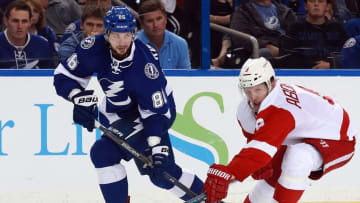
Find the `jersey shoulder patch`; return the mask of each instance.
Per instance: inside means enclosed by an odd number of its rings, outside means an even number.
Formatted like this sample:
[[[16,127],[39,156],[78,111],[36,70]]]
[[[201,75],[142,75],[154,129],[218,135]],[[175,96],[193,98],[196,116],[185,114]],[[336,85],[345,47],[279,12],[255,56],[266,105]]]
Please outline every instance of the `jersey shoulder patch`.
[[[348,48],[353,47],[356,43],[356,39],[352,37],[353,38],[348,39],[344,44],[343,48]]]
[[[95,43],[95,36],[93,35],[94,36],[90,36],[86,38],[81,41],[80,46],[82,49],[90,49]]]
[[[156,66],[152,63],[148,63],[145,65],[144,72],[147,78],[148,77],[150,79],[157,79],[159,76],[159,72]]]

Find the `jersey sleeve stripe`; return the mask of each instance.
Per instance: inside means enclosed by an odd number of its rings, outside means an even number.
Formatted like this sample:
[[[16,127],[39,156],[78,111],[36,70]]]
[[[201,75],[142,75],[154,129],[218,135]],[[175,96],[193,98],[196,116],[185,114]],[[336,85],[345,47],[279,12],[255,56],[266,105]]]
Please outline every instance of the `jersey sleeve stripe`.
[[[59,74],[65,75],[65,76],[74,80],[80,84],[84,89],[87,87],[89,82],[91,78],[91,76],[86,78],[81,78],[76,76],[72,74],[60,63],[56,69],[55,68],[54,75]]]
[[[348,113],[344,110],[343,111],[343,119],[340,132],[341,140],[349,140],[349,138],[347,134],[349,128],[349,124],[350,122]]]
[[[254,140],[253,140],[244,146],[244,148],[253,148],[257,149],[266,153],[271,157],[273,157],[277,151],[277,148],[265,142]]]
[[[173,91],[173,90],[171,86],[172,85],[167,84],[165,88],[165,91],[168,97]]]

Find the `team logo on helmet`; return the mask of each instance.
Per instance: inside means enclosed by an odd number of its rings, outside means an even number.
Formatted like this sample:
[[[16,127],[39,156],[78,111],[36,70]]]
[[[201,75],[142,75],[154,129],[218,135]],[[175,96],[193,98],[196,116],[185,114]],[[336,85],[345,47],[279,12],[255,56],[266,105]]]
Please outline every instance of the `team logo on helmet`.
[[[95,36],[90,36],[86,38],[81,41],[80,45],[82,49],[88,49],[92,47],[94,45],[95,41]]]
[[[152,63],[147,63],[145,66],[145,67],[144,71],[146,76],[150,79],[157,79],[159,76],[159,72],[155,65]]]
[[[127,7],[123,6],[112,6],[108,11],[105,16],[104,19],[104,25],[107,30],[110,30],[116,32],[131,32],[135,30],[136,28],[136,20],[134,16]]]

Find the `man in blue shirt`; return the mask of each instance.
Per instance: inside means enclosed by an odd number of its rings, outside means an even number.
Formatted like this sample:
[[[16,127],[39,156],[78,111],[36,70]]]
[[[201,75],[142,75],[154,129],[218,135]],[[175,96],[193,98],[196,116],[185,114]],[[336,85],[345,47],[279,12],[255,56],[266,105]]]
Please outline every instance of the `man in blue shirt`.
[[[140,16],[140,20],[143,30],[138,31],[137,38],[139,39],[144,43],[149,45],[156,49],[159,53],[160,66],[164,69],[191,69],[191,67],[187,42],[179,36],[173,33],[166,30],[167,19],[166,16],[166,12],[162,3],[158,0],[149,0],[143,2],[140,6],[138,10]]]

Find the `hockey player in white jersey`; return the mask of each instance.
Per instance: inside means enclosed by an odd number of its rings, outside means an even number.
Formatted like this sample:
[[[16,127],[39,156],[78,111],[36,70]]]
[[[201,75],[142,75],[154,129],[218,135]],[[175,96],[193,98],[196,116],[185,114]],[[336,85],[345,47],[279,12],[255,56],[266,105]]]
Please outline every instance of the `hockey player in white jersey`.
[[[99,108],[99,118],[101,123],[107,127],[115,129],[121,133],[124,140],[139,152],[152,158],[154,168],[145,167],[140,161],[135,160],[141,175],[148,175],[152,183],[159,187],[170,191],[185,201],[190,198],[186,193],[163,177],[164,170],[195,193],[199,194],[203,187],[203,183],[196,175],[184,171],[176,164],[168,132],[176,116],[176,110],[172,90],[165,77],[160,67],[157,52],[150,47],[135,39],[136,20],[127,7],[116,6],[109,9],[104,18],[104,23],[106,30],[104,34],[89,37],[84,39],[77,48],[74,54],[59,64],[54,73],[54,83],[57,94],[74,103],[73,117],[74,121],[91,131],[94,129],[94,120],[98,118],[97,99],[92,90],[85,90],[92,75],[96,72],[98,81],[106,96],[102,101]],[[106,137],[101,137],[91,148],[90,157],[98,173],[100,188],[106,203],[122,203],[129,202],[128,195],[128,182],[125,168],[119,161],[128,161],[134,158],[132,154],[116,145],[113,141]]]
[[[214,164],[210,167],[204,186],[204,190],[207,194],[207,203],[214,203],[226,197],[229,184],[232,180],[242,181],[249,176],[260,180],[244,201],[246,203],[262,203],[266,202],[295,203],[299,200],[307,186],[307,178],[317,180],[327,173],[344,165],[353,157],[354,153],[356,131],[353,123],[345,109],[329,97],[323,96],[316,92],[300,86],[282,83],[276,79],[274,71],[270,63],[262,57],[255,59],[248,59],[242,67],[239,77],[239,87],[245,97],[238,106],[237,118],[243,132],[247,139],[247,143],[227,166]]]

